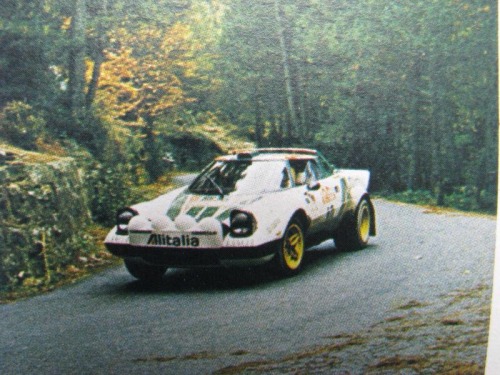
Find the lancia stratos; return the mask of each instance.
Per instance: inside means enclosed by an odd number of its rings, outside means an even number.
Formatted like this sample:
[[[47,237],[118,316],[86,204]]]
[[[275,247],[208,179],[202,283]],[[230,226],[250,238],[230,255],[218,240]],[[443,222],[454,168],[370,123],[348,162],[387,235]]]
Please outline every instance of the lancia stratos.
[[[137,204],[117,211],[116,225],[105,238],[105,245],[111,253],[124,259],[125,265],[132,276],[144,281],[160,280],[167,268],[253,266],[267,263],[277,272],[284,276],[296,275],[302,268],[306,249],[333,237],[337,249],[352,250],[361,249],[368,245],[369,237],[376,235],[375,212],[368,190],[370,173],[366,170],[335,169],[317,150],[292,148],[269,148],[235,153],[217,158],[202,171],[189,186],[181,187],[153,200]]]

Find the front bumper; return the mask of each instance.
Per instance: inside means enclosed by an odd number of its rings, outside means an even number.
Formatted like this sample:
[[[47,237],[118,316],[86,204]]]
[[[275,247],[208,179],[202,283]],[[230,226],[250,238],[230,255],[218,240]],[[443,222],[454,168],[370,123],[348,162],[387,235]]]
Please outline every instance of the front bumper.
[[[114,255],[124,258],[133,258],[140,259],[147,263],[157,265],[163,265],[171,267],[206,267],[229,266],[246,266],[263,264],[271,260],[276,252],[278,241],[274,241],[259,246],[250,247],[196,248],[175,248],[144,246],[116,243],[105,243],[106,248]]]

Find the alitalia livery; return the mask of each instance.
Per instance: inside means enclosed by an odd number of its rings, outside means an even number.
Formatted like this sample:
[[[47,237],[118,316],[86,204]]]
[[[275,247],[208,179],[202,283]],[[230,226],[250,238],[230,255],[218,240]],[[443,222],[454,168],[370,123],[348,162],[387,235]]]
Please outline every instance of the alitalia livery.
[[[106,237],[105,244],[110,252],[123,258],[130,273],[136,278],[149,281],[161,278],[168,267],[248,266],[270,263],[276,271],[284,275],[294,275],[301,270],[306,249],[311,245],[333,237],[338,248],[350,250],[366,247],[370,236],[376,235],[375,210],[368,191],[370,173],[366,170],[337,169],[331,166],[319,152],[309,149],[287,148],[269,148],[235,153],[218,158],[205,168],[190,185],[172,191],[153,200],[119,210],[116,225]]]

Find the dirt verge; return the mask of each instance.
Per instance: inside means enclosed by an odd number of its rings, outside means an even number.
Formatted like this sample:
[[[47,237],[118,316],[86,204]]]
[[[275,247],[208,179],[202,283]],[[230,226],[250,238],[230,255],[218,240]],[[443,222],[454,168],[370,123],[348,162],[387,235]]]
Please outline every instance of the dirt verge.
[[[339,374],[483,374],[487,347],[491,291],[491,287],[479,285],[468,290],[457,290],[442,296],[437,301],[409,301],[393,309],[387,318],[364,331],[360,332],[324,337],[324,344],[295,353],[281,359],[245,362],[218,370],[214,374],[250,374],[259,373],[304,374],[312,373]]]

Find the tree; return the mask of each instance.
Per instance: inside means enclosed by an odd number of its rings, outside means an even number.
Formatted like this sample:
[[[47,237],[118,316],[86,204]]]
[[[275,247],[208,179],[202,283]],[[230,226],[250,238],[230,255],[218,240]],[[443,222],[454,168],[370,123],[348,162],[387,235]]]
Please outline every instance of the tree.
[[[74,0],[70,30],[71,46],[69,56],[68,71],[69,75],[68,86],[68,95],[71,115],[76,123],[83,121],[85,116],[85,77],[86,39],[87,17],[87,5],[86,0]]]
[[[53,32],[53,19],[46,9],[43,1],[17,1],[5,0],[0,8],[0,107],[11,101],[22,101],[27,102],[39,109],[46,109],[51,102],[50,98],[54,96],[57,82],[52,67],[53,48],[55,36]]]

